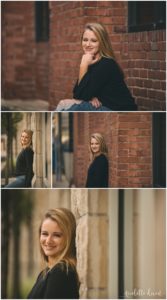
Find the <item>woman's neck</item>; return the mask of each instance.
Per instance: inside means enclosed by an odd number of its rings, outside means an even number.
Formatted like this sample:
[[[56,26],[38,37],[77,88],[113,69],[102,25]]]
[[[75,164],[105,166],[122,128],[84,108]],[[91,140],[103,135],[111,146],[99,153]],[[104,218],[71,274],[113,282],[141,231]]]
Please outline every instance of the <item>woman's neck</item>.
[[[93,158],[95,158],[101,155],[103,153],[99,152],[95,154],[94,153]]]
[[[58,259],[56,258],[48,257],[48,265],[49,269],[53,268],[58,262]]]

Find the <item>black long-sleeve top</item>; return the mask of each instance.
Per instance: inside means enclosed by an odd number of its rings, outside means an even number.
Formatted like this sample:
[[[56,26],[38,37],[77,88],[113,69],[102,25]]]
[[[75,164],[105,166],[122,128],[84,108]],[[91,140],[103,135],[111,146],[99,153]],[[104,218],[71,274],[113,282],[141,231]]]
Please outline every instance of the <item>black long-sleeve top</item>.
[[[108,187],[108,160],[104,154],[100,154],[100,155],[96,157],[90,165],[88,169],[88,171],[86,183],[86,187],[91,188],[96,188],[100,187],[100,188],[104,187]]]
[[[89,66],[88,70],[81,80],[78,85],[78,80],[74,87],[73,92],[73,98],[86,101],[90,101],[93,97],[97,97],[102,104],[103,105],[115,111],[133,111],[137,110],[137,106],[124,80],[123,74],[120,68],[114,59],[102,57],[98,62]]]
[[[69,266],[68,265],[68,270],[65,264],[59,263],[54,267],[50,270],[46,268],[46,272],[42,271],[39,275],[35,284],[30,292],[28,296],[28,299],[79,299],[79,288],[78,279],[77,275],[76,270]]]
[[[27,147],[23,149],[22,149],[17,158],[16,162],[16,166],[15,175],[17,176],[21,175],[25,175],[25,187],[31,187],[31,181],[34,175],[33,170],[33,157],[34,153],[31,147]]]

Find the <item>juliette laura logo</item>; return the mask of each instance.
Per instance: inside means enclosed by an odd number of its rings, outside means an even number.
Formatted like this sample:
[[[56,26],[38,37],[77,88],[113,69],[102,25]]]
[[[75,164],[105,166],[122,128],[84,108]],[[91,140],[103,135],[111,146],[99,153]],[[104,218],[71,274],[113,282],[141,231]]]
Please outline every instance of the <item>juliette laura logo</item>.
[[[152,288],[144,289],[140,288],[136,288],[131,291],[126,290],[125,293],[125,298],[129,298],[130,299],[143,297],[150,298],[157,298],[155,297],[160,298],[161,296],[161,290],[153,290]]]

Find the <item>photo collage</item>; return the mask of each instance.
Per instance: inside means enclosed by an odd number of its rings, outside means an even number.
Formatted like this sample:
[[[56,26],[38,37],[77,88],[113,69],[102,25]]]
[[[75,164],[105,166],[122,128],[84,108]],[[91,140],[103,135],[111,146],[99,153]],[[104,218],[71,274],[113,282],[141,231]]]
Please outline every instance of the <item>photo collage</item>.
[[[1,299],[166,299],[166,53],[166,1],[17,1],[1,1],[1,58],[2,79],[1,84],[1,273]]]

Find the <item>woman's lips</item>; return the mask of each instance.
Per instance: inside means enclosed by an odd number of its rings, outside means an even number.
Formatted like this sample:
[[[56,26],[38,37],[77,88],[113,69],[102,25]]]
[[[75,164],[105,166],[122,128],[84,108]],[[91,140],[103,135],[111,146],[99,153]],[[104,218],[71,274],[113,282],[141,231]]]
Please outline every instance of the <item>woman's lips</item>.
[[[51,250],[55,248],[54,246],[44,246],[46,250]]]

